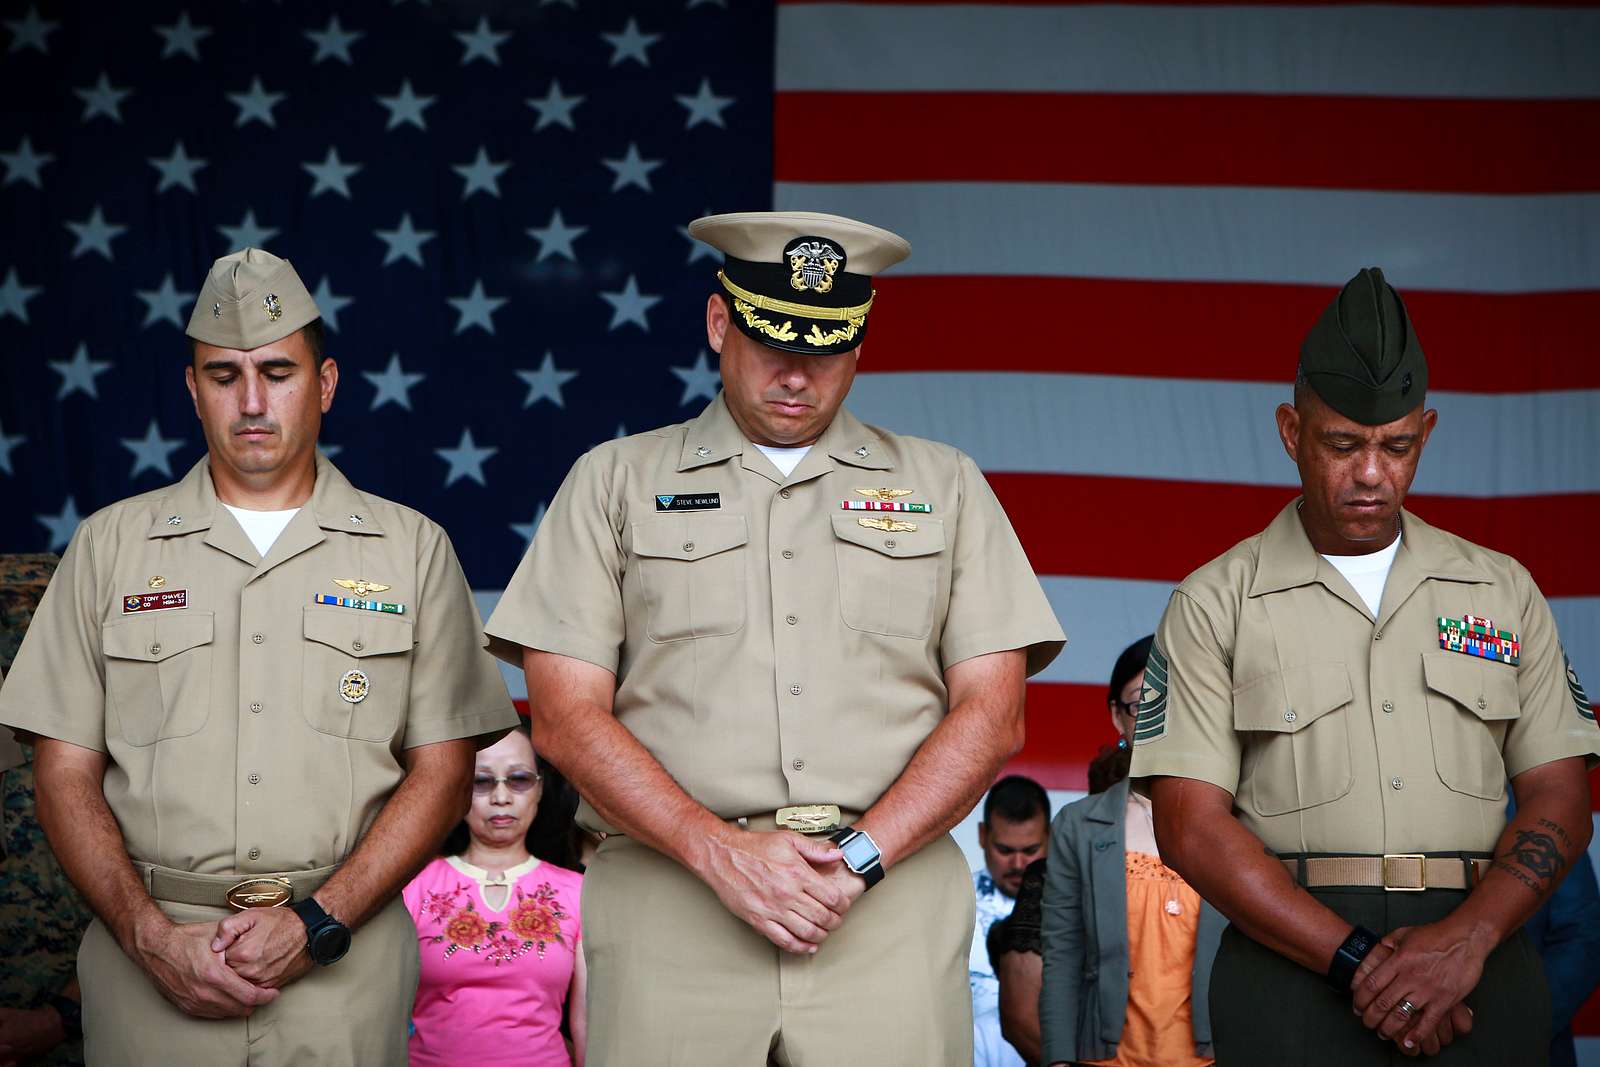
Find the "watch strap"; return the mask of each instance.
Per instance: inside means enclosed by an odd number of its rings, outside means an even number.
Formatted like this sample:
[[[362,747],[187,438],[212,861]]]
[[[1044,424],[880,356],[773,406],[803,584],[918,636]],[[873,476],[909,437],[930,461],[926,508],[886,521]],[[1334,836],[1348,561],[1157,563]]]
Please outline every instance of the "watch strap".
[[[1349,935],[1335,952],[1327,974],[1327,981],[1333,988],[1343,993],[1349,993],[1351,983],[1360,964],[1380,940],[1379,935],[1359,925],[1354,927]]]
[[[849,868],[864,879],[867,889],[871,889],[883,879],[885,873],[880,858],[875,858],[873,862],[865,868],[857,870],[853,867]],[[870,842],[872,837],[864,832],[848,826],[839,829],[829,836],[830,841],[841,846],[857,835],[866,836]],[[873,844],[876,850],[875,840]]]

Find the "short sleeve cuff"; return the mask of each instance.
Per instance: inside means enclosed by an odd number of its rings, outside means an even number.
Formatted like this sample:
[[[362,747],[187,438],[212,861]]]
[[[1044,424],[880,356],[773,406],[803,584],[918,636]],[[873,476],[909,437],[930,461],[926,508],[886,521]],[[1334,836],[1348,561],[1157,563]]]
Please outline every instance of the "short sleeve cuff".
[[[1026,676],[1031,677],[1039,673],[1055,659],[1067,642],[1058,629],[1053,633],[1042,633],[1036,628],[1031,630],[999,631],[967,635],[961,639],[945,641],[940,651],[943,665],[946,669],[954,665],[979,656],[1019,649],[1026,650]]]
[[[1600,738],[1593,729],[1585,728],[1581,734],[1574,731],[1552,738],[1542,738],[1535,742],[1517,746],[1515,750],[1505,754],[1507,777],[1514,778],[1525,771],[1557,760],[1578,756],[1585,757],[1586,768],[1591,770],[1600,764]]]
[[[442,720],[433,720],[408,726],[402,746],[407,749],[447,741],[493,734],[497,738],[515,726],[519,717],[514,707],[507,703],[477,712]]]
[[[29,734],[39,737],[63,741],[86,749],[104,754],[108,751],[103,729],[91,732],[75,724],[67,724],[56,721],[41,721],[13,711],[0,715],[0,728],[9,728],[20,734]]]
[[[523,666],[523,650],[528,649],[560,655],[590,663],[615,674],[618,666],[619,654],[616,646],[602,643],[571,632],[537,627],[526,631],[512,631],[503,627],[485,630],[489,651],[497,658],[519,669]]]
[[[1232,796],[1238,794],[1238,771],[1219,766],[1215,762],[1180,753],[1151,753],[1136,745],[1129,775],[1131,779],[1159,777],[1177,777],[1198,780],[1221,788]]]

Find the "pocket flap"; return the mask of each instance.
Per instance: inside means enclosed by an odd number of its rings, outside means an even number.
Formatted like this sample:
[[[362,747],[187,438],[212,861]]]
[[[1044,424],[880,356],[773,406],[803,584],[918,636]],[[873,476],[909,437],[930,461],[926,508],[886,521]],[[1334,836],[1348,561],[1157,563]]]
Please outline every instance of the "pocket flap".
[[[180,653],[213,642],[214,614],[209,612],[188,612],[181,615],[120,620],[106,624],[102,627],[102,648],[107,657],[146,662],[160,662]]]
[[[748,543],[747,525],[744,515],[684,514],[663,516],[639,521],[632,525],[633,552],[638,556],[693,561],[709,557]]]
[[[1424,652],[1423,665],[1427,687],[1447,697],[1484,720],[1501,720],[1514,719],[1520,717],[1520,702],[1515,679],[1516,668],[1483,660],[1447,650]]]
[[[916,526],[915,530],[890,532],[861,526],[858,520],[863,516],[855,512],[833,514],[834,533],[838,538],[893,558],[906,558],[930,555],[942,552],[946,546],[943,522],[918,514],[912,519],[898,520],[894,518],[895,513],[885,513],[869,517],[909,522]]]
[[[1344,663],[1320,662],[1288,668],[1279,673],[1265,675],[1234,691],[1234,724],[1238,730],[1290,733],[1300,730],[1329,712],[1349,704],[1353,698],[1348,669]]]
[[[409,652],[415,643],[413,625],[410,620],[395,616],[353,609],[310,605],[304,609],[304,635],[306,639],[318,642],[355,657]]]

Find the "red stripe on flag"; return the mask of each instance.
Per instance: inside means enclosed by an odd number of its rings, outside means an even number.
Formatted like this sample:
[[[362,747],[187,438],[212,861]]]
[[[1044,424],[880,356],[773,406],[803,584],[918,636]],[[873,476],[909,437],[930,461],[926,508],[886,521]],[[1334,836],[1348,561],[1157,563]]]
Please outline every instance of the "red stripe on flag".
[[[1086,790],[1088,764],[1102,748],[1115,742],[1116,734],[1109,717],[1104,686],[1057,683],[1029,683],[1026,696],[1026,739],[1022,751],[1008,763],[1002,774],[1024,774],[1050,789]]]
[[[1335,287],[1257,283],[1174,282],[1027,276],[1013,277],[890,276],[874,279],[877,290],[862,367],[863,371],[1011,371],[1132,375],[1149,377],[1291,382],[1304,336],[1336,292]],[[1600,319],[1600,291],[1494,294],[1405,290],[1403,278],[1397,280],[1430,363],[1430,388],[1466,392],[1520,392],[1600,388],[1600,360],[1594,357],[1593,324]],[[956,339],[968,336],[981,317],[981,339],[975,342]],[[1046,317],[1052,325],[1047,334],[1039,325]]]
[[[1005,509],[1037,573],[1178,582],[1196,568],[1264,528],[1297,491],[1288,488],[1090,476],[991,472],[986,475]],[[1600,494],[1475,498],[1417,494],[1407,499],[1407,507],[1425,521],[1483,546],[1509,554],[1526,565],[1546,596],[1600,596],[1600,570],[1593,566],[1593,532],[1600,523]]]
[[[1591,145],[1600,140],[1600,101],[1388,98],[1298,95],[793,91],[776,94],[775,180],[796,182],[997,181],[1165,185],[1209,185],[1495,193],[1590,191],[1600,188]],[[818,153],[815,146],[832,143],[845,128],[873,130],[846,153]],[[1367,133],[1357,149],[1328,131],[1358,128]]]

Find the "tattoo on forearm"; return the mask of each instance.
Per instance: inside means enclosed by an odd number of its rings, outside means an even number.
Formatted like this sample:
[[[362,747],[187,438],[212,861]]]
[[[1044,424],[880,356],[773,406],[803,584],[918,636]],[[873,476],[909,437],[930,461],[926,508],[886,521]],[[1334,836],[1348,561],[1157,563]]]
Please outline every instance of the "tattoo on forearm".
[[[1571,838],[1563,828],[1549,819],[1541,818],[1537,822],[1540,827],[1550,830],[1560,841],[1564,849],[1570,850],[1572,846]]]
[[[1567,862],[1555,837],[1538,830],[1518,829],[1512,846],[1497,858],[1495,867],[1515,877],[1537,895],[1542,895],[1551,889],[1564,872]],[[1542,819],[1538,823],[1550,828],[1570,845],[1570,838],[1561,827]]]

